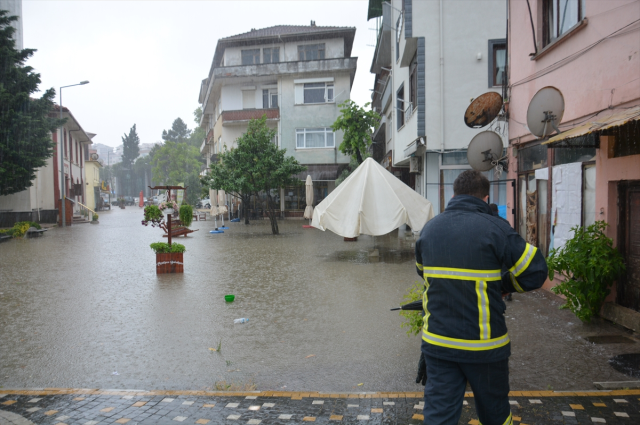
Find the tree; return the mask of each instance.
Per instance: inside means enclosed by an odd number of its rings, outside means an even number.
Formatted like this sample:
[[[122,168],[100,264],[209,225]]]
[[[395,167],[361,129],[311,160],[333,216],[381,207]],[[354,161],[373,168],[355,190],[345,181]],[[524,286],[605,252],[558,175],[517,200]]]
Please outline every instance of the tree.
[[[140,141],[136,131],[136,123],[130,130],[128,135],[126,134],[122,137],[123,147],[122,163],[126,168],[131,169],[131,166],[139,155],[139,147]]]
[[[187,143],[188,140],[191,133],[186,124],[181,118],[176,118],[174,121],[170,130],[163,130],[162,135],[162,139],[165,141],[171,141],[181,143]]]
[[[371,103],[366,103],[362,108],[351,100],[347,100],[339,105],[341,114],[336,120],[331,127],[334,131],[343,130],[344,132],[343,141],[338,148],[343,154],[348,155],[356,159],[358,165],[362,163],[366,157],[365,155],[372,142],[373,129],[377,126],[381,118],[379,114],[372,110],[365,110]]]
[[[203,142],[206,136],[205,129],[200,126],[202,115],[202,110],[199,106],[193,113],[196,126],[190,135],[187,143],[192,146],[193,146],[199,149]]]
[[[166,141],[163,145],[154,152],[151,161],[153,180],[153,184],[176,185],[182,183],[190,187],[187,193],[187,203],[194,205],[200,195],[201,190],[198,177],[201,165],[200,156],[198,149],[183,143],[179,143],[171,141]]]
[[[243,197],[243,208],[246,218],[246,207],[249,195],[254,195],[258,198],[260,193],[266,195],[267,201],[266,207],[273,235],[279,232],[274,204],[279,195],[279,189],[285,186],[301,184],[293,175],[303,172],[306,168],[298,163],[294,158],[286,155],[286,149],[280,149],[271,141],[275,135],[275,130],[268,129],[265,116],[258,120],[251,120],[245,133],[237,139],[237,147],[224,152],[219,155],[219,161],[211,166],[211,170],[204,182],[213,189],[226,191]]]
[[[35,170],[46,165],[46,160],[53,155],[53,145],[50,134],[64,124],[65,120],[55,119],[56,114],[51,114],[54,108],[55,89],[47,89],[40,99],[31,96],[39,90],[40,74],[33,72],[33,67],[23,65],[34,53],[35,49],[16,50],[13,35],[15,30],[10,23],[19,19],[14,16],[7,16],[8,12],[0,9],[0,195],[7,195],[20,192],[30,187],[35,176]]]

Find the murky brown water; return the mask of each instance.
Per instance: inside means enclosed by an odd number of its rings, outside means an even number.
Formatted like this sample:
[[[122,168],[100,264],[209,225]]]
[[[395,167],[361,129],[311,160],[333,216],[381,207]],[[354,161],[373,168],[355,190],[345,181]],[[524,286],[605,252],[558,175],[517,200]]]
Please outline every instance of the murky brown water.
[[[419,337],[408,337],[397,313],[388,309],[399,305],[407,288],[417,281],[413,258],[412,237],[402,232],[374,238],[362,235],[357,242],[346,242],[330,232],[302,228],[303,221],[280,222],[281,235],[272,237],[267,220],[255,224],[227,223],[231,229],[222,234],[208,234],[215,222],[194,222],[192,227],[201,230],[177,241],[186,245],[184,275],[155,275],[155,257],[148,244],[162,240],[160,229],[141,226],[141,212],[137,207],[100,213],[100,225],[83,224],[64,229],[54,228],[40,238],[0,243],[0,387],[60,387],[154,389],[213,389],[216,381],[256,384],[258,390],[275,389],[321,391],[421,391],[423,387],[414,383],[420,343]],[[610,325],[582,325],[569,311],[558,311],[558,298],[547,293],[516,294],[506,313],[512,341],[511,389],[590,389],[594,381],[630,379],[612,369],[606,361],[614,354],[639,351],[639,343],[594,345],[584,341],[584,336],[621,332]],[[236,302],[224,303],[224,294],[236,294]],[[233,325],[234,318],[249,318],[245,325]],[[368,255],[375,247],[378,256]]]
[[[192,227],[201,229],[188,237],[175,240],[186,245],[184,275],[155,275],[155,257],[148,244],[161,240],[161,230],[140,225],[141,212],[137,207],[100,213],[100,225],[83,224],[64,229],[52,229],[41,238],[1,243],[0,384],[6,387],[59,387],[193,389],[213,387],[215,381],[254,382],[259,389],[341,391],[420,390],[413,382],[419,351],[419,337],[409,338],[400,326],[402,319],[388,308],[398,306],[405,290],[417,280],[413,263],[412,238],[397,234],[374,238],[380,255],[369,262],[368,251],[374,248],[374,239],[366,235],[353,244],[329,232],[302,228],[303,221],[280,222],[281,235],[272,237],[267,221],[254,224],[226,223],[231,229],[222,234],[209,234],[214,221],[194,222]],[[224,294],[236,294],[234,303],[224,303]],[[234,318],[248,317],[248,324],[234,325]],[[221,344],[221,353],[209,350]]]

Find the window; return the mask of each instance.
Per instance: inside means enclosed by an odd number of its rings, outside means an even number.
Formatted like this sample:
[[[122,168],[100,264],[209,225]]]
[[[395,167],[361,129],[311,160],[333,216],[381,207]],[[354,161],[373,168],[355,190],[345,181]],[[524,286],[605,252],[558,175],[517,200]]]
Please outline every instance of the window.
[[[397,92],[396,110],[397,118],[397,129],[399,130],[404,124],[404,83]]]
[[[582,16],[582,0],[544,0],[543,7],[543,46],[547,45],[567,32],[581,20]]]
[[[264,48],[263,51],[263,63],[278,63],[279,61],[279,47],[275,47],[273,48]]]
[[[333,148],[335,145],[335,137],[331,128],[305,128],[296,130],[296,149],[313,148]]]
[[[259,64],[260,62],[260,49],[251,49],[249,50],[242,50],[241,53],[241,57],[242,65],[246,65]]]
[[[263,107],[264,109],[273,108],[278,108],[278,97],[277,90],[275,89],[264,89],[262,90],[263,96]]]
[[[308,83],[304,84],[304,95],[303,99],[305,104],[322,103],[329,103],[334,101],[334,87],[333,83]]]
[[[488,45],[488,49],[489,57],[488,55],[489,77],[489,87],[502,86],[506,81],[506,40],[502,39],[498,39],[494,40],[489,40]]]
[[[396,23],[396,38],[395,49],[396,63],[399,59],[400,47],[401,29],[403,21],[402,22],[403,16],[403,14],[401,13]]]
[[[317,60],[325,58],[325,46],[324,42],[319,44],[301,45],[298,46],[298,50],[299,60]]]
[[[417,104],[417,53],[411,61],[410,70],[409,89],[410,101],[410,105],[407,105],[413,110]]]

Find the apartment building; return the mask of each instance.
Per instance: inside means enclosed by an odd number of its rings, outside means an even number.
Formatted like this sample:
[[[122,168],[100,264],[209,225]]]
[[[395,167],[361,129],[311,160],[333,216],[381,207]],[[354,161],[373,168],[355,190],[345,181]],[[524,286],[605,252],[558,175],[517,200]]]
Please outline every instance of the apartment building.
[[[349,163],[349,157],[341,154],[337,148],[342,141],[342,134],[333,132],[330,127],[339,115],[339,103],[349,99],[358,60],[351,55],[356,28],[317,26],[313,20],[309,26],[277,26],[250,31],[218,40],[208,77],[202,81],[199,97],[203,112],[201,125],[207,132],[200,150],[207,162],[207,169],[219,153],[235,146],[235,140],[246,131],[249,120],[266,116],[268,126],[277,131],[273,142],[308,168],[299,179],[304,180],[308,174],[314,179],[315,203],[319,202],[333,190],[338,173]],[[282,188],[279,198],[280,208],[284,216],[301,216],[305,206],[304,187]]]

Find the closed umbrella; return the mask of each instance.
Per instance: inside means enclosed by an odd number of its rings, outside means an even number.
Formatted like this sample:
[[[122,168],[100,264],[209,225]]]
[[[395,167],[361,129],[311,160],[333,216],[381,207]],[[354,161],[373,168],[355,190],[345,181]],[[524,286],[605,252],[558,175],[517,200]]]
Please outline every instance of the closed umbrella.
[[[413,231],[420,231],[423,227],[434,215],[431,203],[377,163],[371,158],[367,158],[361,165],[315,208],[311,225],[323,231],[328,229],[341,236],[352,239],[360,234],[377,236],[386,234],[404,224],[409,225]]]
[[[309,174],[306,179],[305,187],[306,191],[306,206],[304,214],[304,218],[308,219],[311,221],[313,217],[313,205],[314,198],[313,187],[313,183],[312,179]]]
[[[222,228],[224,228],[224,215],[227,211],[226,202],[225,190],[219,190],[218,193],[218,212],[221,216],[222,222]]]

